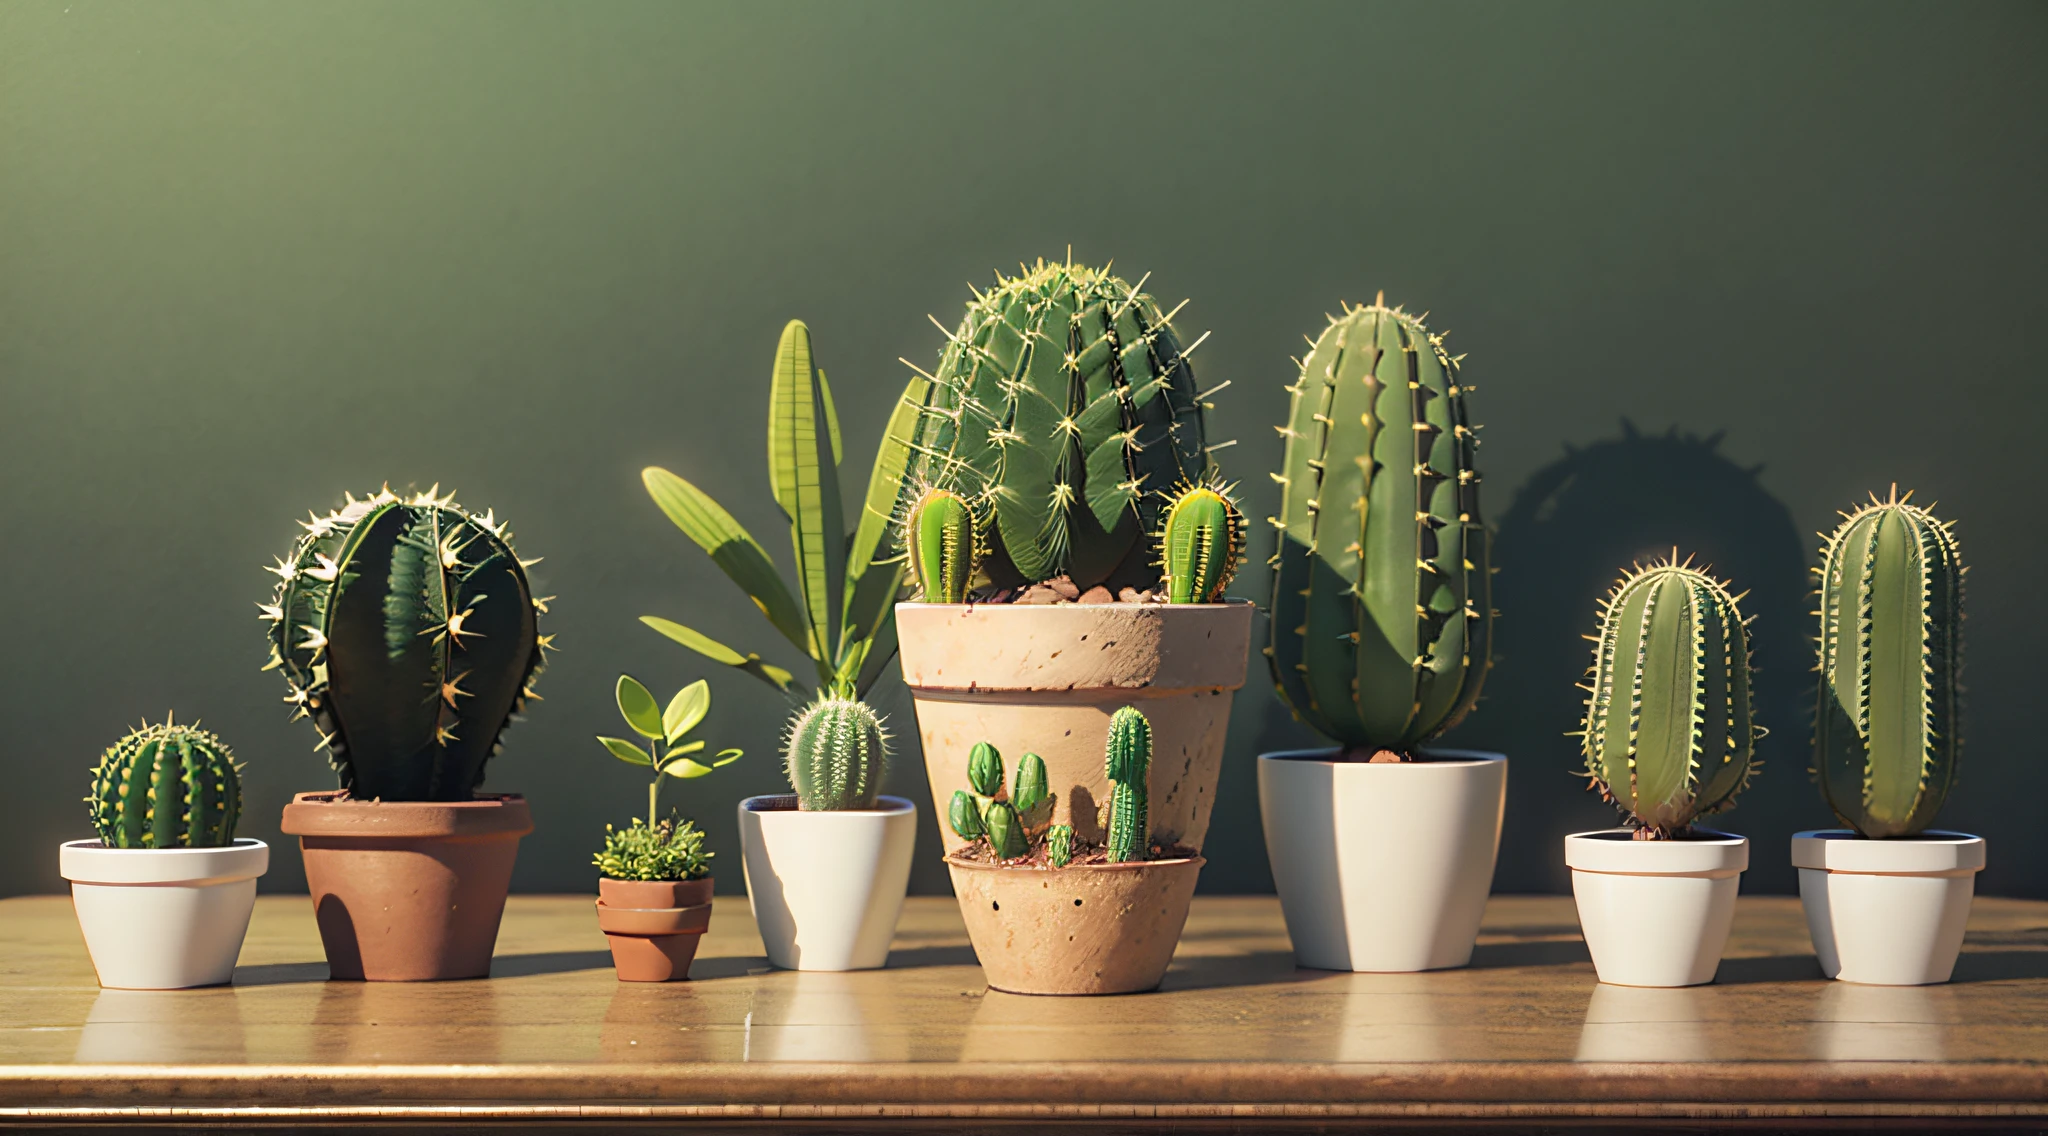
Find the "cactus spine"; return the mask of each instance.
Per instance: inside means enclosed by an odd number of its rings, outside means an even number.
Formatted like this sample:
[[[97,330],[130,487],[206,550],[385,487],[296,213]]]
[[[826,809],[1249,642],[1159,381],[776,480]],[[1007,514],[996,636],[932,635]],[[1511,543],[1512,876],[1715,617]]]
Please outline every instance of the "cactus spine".
[[[1828,804],[1840,820],[1866,837],[1909,836],[1928,827],[1953,782],[1960,745],[1960,658],[1964,571],[1952,527],[1898,494],[1895,485],[1890,496],[1850,513],[1825,543],[1820,574],[1819,702],[1815,722],[1815,771]]]
[[[1456,725],[1474,707],[1491,661],[1492,623],[1489,537],[1480,513],[1475,427],[1470,424],[1457,360],[1419,319],[1381,300],[1344,311],[1317,337],[1294,386],[1285,442],[1278,545],[1274,557],[1268,662],[1282,698],[1311,726],[1349,747],[1407,751]]]
[[[239,770],[228,747],[213,733],[167,721],[161,726],[142,725],[106,750],[94,773],[91,796],[92,820],[104,846],[111,848],[219,847],[232,843],[241,805]]]
[[[1185,487],[1167,508],[1158,541],[1167,599],[1173,603],[1220,603],[1242,559],[1246,537],[1244,521],[1228,486],[1214,484]]]
[[[1106,745],[1106,772],[1112,783],[1108,830],[1108,861],[1114,863],[1146,860],[1149,856],[1148,778],[1151,751],[1151,729],[1147,718],[1134,707],[1127,706],[1117,710],[1112,717]]]
[[[1666,838],[1681,834],[1699,817],[1728,809],[1753,774],[1754,742],[1764,731],[1751,720],[1751,671],[1747,624],[1724,584],[1674,560],[1635,569],[1621,580],[1601,607],[1582,736],[1587,772],[1603,797],[1633,816],[1640,838]]]
[[[956,494],[942,489],[929,489],[914,504],[906,526],[906,544],[911,572],[920,591],[921,602],[958,604],[964,602],[976,564],[974,519],[967,503]]]
[[[949,804],[948,820],[955,833],[965,840],[985,839],[997,860],[1011,860],[1027,855],[1032,838],[1044,828],[1052,806],[1044,762],[1038,755],[1027,753],[1020,759],[1011,790],[1005,794],[1003,766],[999,752],[990,743],[978,743],[970,750],[968,766],[970,790],[957,790]]]
[[[874,808],[888,755],[886,737],[880,717],[862,701],[828,696],[820,697],[791,721],[786,747],[786,770],[802,811],[842,811]]]

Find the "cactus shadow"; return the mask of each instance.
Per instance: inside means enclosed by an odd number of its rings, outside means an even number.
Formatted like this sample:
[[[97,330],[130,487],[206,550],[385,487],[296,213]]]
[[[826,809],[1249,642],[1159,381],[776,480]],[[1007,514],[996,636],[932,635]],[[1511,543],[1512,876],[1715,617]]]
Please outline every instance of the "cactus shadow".
[[[1328,977],[1333,972],[1299,967],[1292,950],[1264,950],[1211,956],[1177,957],[1158,989],[1162,991],[1172,991],[1277,985],[1317,981]]]

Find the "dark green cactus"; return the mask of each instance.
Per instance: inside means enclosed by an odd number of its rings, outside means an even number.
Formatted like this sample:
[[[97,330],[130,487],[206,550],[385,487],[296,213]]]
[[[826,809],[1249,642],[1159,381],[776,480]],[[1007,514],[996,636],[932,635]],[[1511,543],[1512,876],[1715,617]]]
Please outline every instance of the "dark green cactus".
[[[341,510],[301,523],[306,533],[273,570],[281,579],[272,603],[259,606],[270,627],[270,669],[282,669],[297,716],[311,716],[344,787],[355,799],[442,801],[470,799],[484,775],[485,763],[500,750],[506,724],[529,700],[551,637],[537,635],[537,620],[551,597],[534,597],[504,523],[465,511],[435,489],[401,499],[387,488],[363,501],[350,496]]]
[[[1125,706],[1112,716],[1106,744],[1106,773],[1113,784],[1109,810],[1108,861],[1114,863],[1149,859],[1148,779],[1152,744],[1150,722],[1135,707]]]
[[[168,719],[162,726],[143,725],[107,749],[93,775],[92,795],[86,799],[103,846],[110,848],[220,847],[232,843],[241,805],[239,770],[228,747],[215,734],[190,726],[177,726]]]
[[[1729,809],[1753,773],[1755,742],[1764,731],[1752,721],[1750,652],[1746,622],[1725,585],[1673,557],[1674,561],[1636,568],[1619,582],[1601,606],[1581,739],[1589,778],[1604,798],[1631,815],[1642,839],[1681,835],[1698,817]]]
[[[1960,669],[1964,571],[1952,527],[1898,494],[1895,485],[1890,496],[1850,513],[1826,542],[1820,574],[1819,702],[1815,722],[1815,773],[1834,815],[1866,837],[1912,836],[1930,825],[1953,782],[1960,746]]]
[[[1243,557],[1246,538],[1244,519],[1228,486],[1219,483],[1185,487],[1172,501],[1165,512],[1158,541],[1166,596],[1171,603],[1220,603]]]
[[[1073,854],[1073,829],[1070,825],[1056,824],[1049,827],[1046,836],[1046,857],[1049,865],[1056,868],[1066,867],[1071,861]]]
[[[948,821],[954,832],[965,840],[985,839],[998,860],[1016,859],[1028,853],[1033,836],[1043,829],[1053,804],[1044,762],[1038,755],[1026,753],[1020,761],[1010,792],[1005,795],[1003,767],[999,752],[988,742],[980,742],[970,750],[968,772],[971,791],[955,791],[948,810]]]
[[[1335,317],[1314,344],[1293,387],[1286,441],[1274,568],[1268,658],[1279,692],[1296,714],[1322,733],[1353,749],[1387,749],[1403,755],[1454,726],[1474,707],[1491,661],[1492,625],[1489,537],[1480,512],[1475,428],[1469,421],[1457,362],[1419,320],[1381,300]]]
[[[802,811],[842,811],[874,808],[888,758],[887,739],[880,717],[862,701],[823,695],[791,720],[786,746],[786,770]]]
[[[906,541],[910,570],[919,589],[920,602],[958,604],[964,602],[976,564],[976,527],[969,505],[955,493],[942,489],[928,489],[913,505],[906,523]]]
[[[916,437],[916,484],[951,488],[992,521],[985,532],[983,569],[996,585],[1038,582],[1065,575],[1083,589],[1107,581],[1127,566],[1144,569],[1164,492],[1179,484],[1204,482],[1212,468],[1204,440],[1203,401],[1186,358],[1200,341],[1183,348],[1165,313],[1151,298],[1103,269],[1040,262],[1013,279],[998,274],[993,288],[975,295],[920,393],[925,397]]]

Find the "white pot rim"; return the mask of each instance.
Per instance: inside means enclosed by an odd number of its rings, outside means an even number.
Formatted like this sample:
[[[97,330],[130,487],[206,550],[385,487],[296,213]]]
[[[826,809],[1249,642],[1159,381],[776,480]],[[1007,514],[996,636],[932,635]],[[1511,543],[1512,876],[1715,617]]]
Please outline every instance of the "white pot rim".
[[[915,804],[906,798],[884,795],[877,796],[878,807],[870,809],[805,811],[792,807],[782,807],[783,802],[795,802],[796,795],[791,793],[757,795],[743,799],[739,804],[740,815],[806,818],[802,820],[779,820],[773,823],[852,823],[860,819],[884,819],[915,812]],[[756,803],[775,802],[773,806]]]
[[[1986,841],[1975,835],[1933,829],[1908,837],[1872,839],[1847,828],[1797,832],[1791,839],[1791,863],[1798,868],[1862,874],[1905,875],[1969,874],[1983,869],[1986,862]]]
[[[75,883],[121,886],[204,886],[255,879],[267,870],[270,849],[263,841],[239,837],[230,844],[216,847],[155,849],[118,849],[105,847],[99,839],[68,841],[60,846],[60,876]]]
[[[1334,755],[1341,753],[1344,746],[1307,749],[1274,751],[1257,755],[1260,762],[1313,763],[1372,772],[1360,775],[1382,775],[1379,771],[1405,771],[1401,775],[1415,775],[1414,771],[1460,769],[1506,761],[1506,755],[1500,752],[1436,747],[1417,747],[1432,757],[1428,761],[1378,763],[1336,761]]]
[[[1565,859],[1572,870],[1611,874],[1721,878],[1740,874],[1749,864],[1749,838],[1695,826],[1694,832],[1707,838],[1679,840],[1635,840],[1631,828],[1618,827],[1572,834],[1565,837]]]

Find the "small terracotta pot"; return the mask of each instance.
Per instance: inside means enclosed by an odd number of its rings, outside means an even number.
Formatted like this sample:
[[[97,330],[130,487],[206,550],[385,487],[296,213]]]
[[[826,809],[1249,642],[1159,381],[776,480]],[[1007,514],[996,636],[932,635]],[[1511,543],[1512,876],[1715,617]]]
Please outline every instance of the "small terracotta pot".
[[[630,881],[600,877],[596,907],[600,928],[607,936],[619,981],[660,982],[686,979],[710,916],[714,881],[709,877],[685,881]]]
[[[355,801],[338,792],[297,794],[283,812],[282,832],[299,837],[310,891],[332,978],[383,981],[419,981],[487,976],[520,839],[534,828],[526,801],[517,795],[489,796],[463,802]]]
[[[1157,988],[1169,966],[1186,918],[1203,859],[1196,857],[1138,863],[1077,865],[1061,869],[998,866],[948,857],[947,863],[969,935],[990,988],[1017,994],[1086,995],[1129,993]]]

